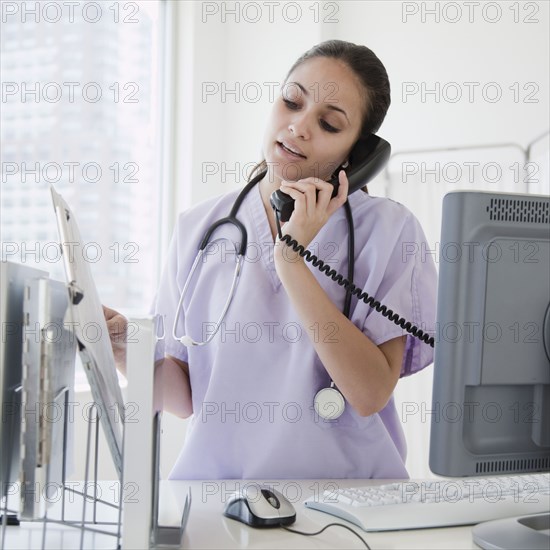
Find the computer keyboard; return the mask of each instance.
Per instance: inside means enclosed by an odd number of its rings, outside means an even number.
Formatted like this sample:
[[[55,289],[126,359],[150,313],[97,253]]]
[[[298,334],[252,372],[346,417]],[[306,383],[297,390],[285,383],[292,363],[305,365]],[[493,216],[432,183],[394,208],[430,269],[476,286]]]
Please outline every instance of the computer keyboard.
[[[366,531],[378,531],[440,527],[472,524],[495,519],[546,512],[550,511],[550,473],[521,475],[478,478],[474,477],[453,479],[430,479],[419,481],[401,481],[394,483],[328,490],[306,500],[305,505],[310,508],[325,512],[351,522]]]

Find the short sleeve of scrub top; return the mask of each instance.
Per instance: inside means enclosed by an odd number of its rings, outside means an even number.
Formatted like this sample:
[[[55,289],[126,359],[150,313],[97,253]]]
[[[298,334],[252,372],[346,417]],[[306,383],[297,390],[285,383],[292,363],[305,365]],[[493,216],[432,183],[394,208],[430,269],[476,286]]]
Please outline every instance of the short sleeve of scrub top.
[[[155,312],[165,316],[166,353],[189,363],[193,410],[183,448],[169,477],[173,479],[269,479],[354,478],[407,478],[405,438],[392,396],[380,412],[362,418],[348,403],[342,416],[330,422],[319,417],[313,407],[314,395],[331,381],[277,275],[273,261],[273,240],[258,186],[245,197],[237,216],[248,231],[247,254],[235,296],[221,327],[209,344],[187,348],[171,336],[179,297],[203,236],[212,223],[228,215],[238,191],[202,203],[179,215],[156,297]],[[426,332],[434,332],[437,276],[432,257],[413,254],[426,240],[418,221],[406,207],[392,200],[357,192],[348,197],[354,217],[355,251],[355,284]],[[190,284],[190,291],[181,308],[175,335],[189,334],[194,340],[204,340],[213,329],[227,297],[234,270],[234,243],[240,238],[234,227],[225,225],[215,231],[212,248]],[[347,275],[348,227],[343,207],[333,214],[308,248],[338,272]],[[354,297],[350,309],[350,320],[377,345],[407,333],[405,331]],[[410,375],[432,363],[433,349],[408,334],[400,376]],[[305,264],[341,312],[345,301],[345,290],[310,264]],[[316,327],[318,337],[337,342],[338,325]]]
[[[413,214],[400,204],[389,199],[373,198],[374,208],[378,211],[375,221],[368,220],[371,212],[359,212],[354,218],[357,232],[370,235],[362,248],[356,246],[356,272],[355,285],[400,316],[426,332],[433,331],[435,316],[435,299],[434,290],[437,284],[437,274],[433,260],[429,254],[421,254],[426,238],[421,226]],[[352,318],[357,326],[377,345],[403,335],[408,336],[401,370],[401,377],[408,376],[422,369],[433,361],[433,349],[391,321],[362,301],[355,301],[356,305]],[[372,258],[376,258],[375,269],[362,269],[358,266],[372,266]]]

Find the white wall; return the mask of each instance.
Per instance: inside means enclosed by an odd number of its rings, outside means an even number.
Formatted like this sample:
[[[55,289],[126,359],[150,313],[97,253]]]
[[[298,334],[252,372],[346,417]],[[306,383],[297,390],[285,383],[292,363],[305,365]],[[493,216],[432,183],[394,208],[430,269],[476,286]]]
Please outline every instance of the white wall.
[[[290,65],[299,54],[321,40],[323,29],[311,19],[289,24],[279,17],[270,25],[268,13],[258,23],[247,23],[243,16],[237,24],[234,15],[223,13],[212,14],[215,2],[181,2],[177,4],[180,29],[192,27],[192,38],[188,32],[179,34],[180,46],[192,47],[192,53],[180,51],[177,69],[180,73],[176,92],[178,100],[176,116],[178,121],[178,133],[176,140],[179,159],[175,184],[179,193],[175,206],[177,210],[223,192],[228,189],[242,186],[245,182],[243,174],[222,176],[221,170],[232,170],[239,166],[260,160],[260,144],[263,133],[263,124],[270,107],[268,82],[282,82]],[[220,170],[219,176],[203,176],[203,170],[213,162],[213,170]],[[250,102],[239,93],[235,95],[228,92],[235,89],[248,91]],[[307,7],[316,2],[301,2],[301,8],[305,13]],[[259,89],[261,95],[256,103],[253,92]],[[248,2],[261,8],[264,3]],[[220,93],[212,93],[211,89],[219,89]],[[225,3],[230,9],[234,3],[229,2]]]
[[[497,13],[494,7],[485,11],[472,5],[474,22],[470,23],[467,7],[463,2],[390,2],[353,0],[336,2],[300,2],[303,17],[296,23],[286,22],[281,10],[275,10],[275,22],[270,24],[264,2],[241,2],[263,7],[263,19],[256,23],[245,21],[246,12],[241,12],[239,24],[230,13],[208,14],[202,10],[214,9],[211,2],[180,2],[180,26],[194,22],[191,60],[193,80],[190,98],[177,91],[185,115],[183,132],[192,132],[191,181],[178,181],[177,186],[190,189],[189,199],[194,202],[243,183],[229,175],[225,185],[213,177],[201,182],[201,169],[204,162],[244,163],[259,159],[264,121],[270,107],[265,83],[282,80],[293,61],[308,48],[326,38],[338,38],[367,45],[382,59],[388,71],[392,86],[392,105],[381,131],[392,143],[394,151],[433,147],[512,142],[525,146],[534,137],[548,129],[548,89],[549,43],[547,2],[524,2],[516,15],[510,2],[491,2],[503,12],[499,21],[490,23]],[[201,98],[202,87],[210,84],[230,88],[255,83],[265,91],[258,103],[228,94],[224,104],[221,94]],[[439,24],[434,17],[420,12],[433,6],[462,5],[462,18],[456,23],[447,23],[457,11],[441,7]],[[337,23],[314,24],[314,5],[326,18],[336,6],[339,10],[330,18]],[[429,95],[422,103],[421,87],[433,89],[436,82],[448,95]],[[418,87],[420,93],[404,97],[403,86]],[[457,88],[450,83],[458,83],[463,94],[461,101],[451,102]],[[502,100],[490,103],[491,94],[501,88]],[[519,102],[509,88],[518,82]],[[523,102],[531,92],[535,92],[531,103]],[[523,23],[523,19],[538,19],[539,23]],[[416,8],[420,11],[415,15],[405,13]],[[229,8],[235,2],[219,2]],[[467,96],[470,88],[473,94],[472,102]],[[287,19],[295,12],[288,10]],[[517,14],[521,22],[513,22]]]
[[[235,2],[218,2],[219,13],[206,16],[202,9],[215,9],[212,2],[178,2],[178,50],[176,62],[176,159],[174,184],[177,188],[174,212],[245,183],[244,175],[202,178],[204,163],[213,162],[230,168],[259,160],[264,123],[270,108],[266,82],[281,82],[292,62],[312,45],[329,38],[338,38],[366,45],[375,51],[386,66],[392,85],[392,105],[380,134],[390,141],[394,151],[514,142],[524,149],[529,141],[549,129],[548,89],[549,75],[549,6],[547,2],[387,2],[354,0],[335,2],[300,2],[302,16],[297,23],[288,22],[296,13],[288,9],[286,21],[281,8],[275,10],[274,23],[269,23],[266,2],[241,2],[256,5],[262,12],[261,22],[250,22],[255,12],[242,13],[238,24],[232,14],[222,18],[222,4],[231,9]],[[392,173],[368,186],[372,194],[388,195],[409,207],[419,218],[433,246],[438,241],[440,198],[445,190],[458,186],[442,178],[438,184],[433,177],[403,178],[403,156],[391,161]],[[509,165],[523,161],[520,150],[512,147],[453,153],[409,155],[408,161],[428,163],[427,168],[455,161],[466,171],[465,162],[480,162],[473,181],[459,182],[473,188],[494,188],[519,191],[527,190],[523,180],[515,182]],[[403,417],[409,444],[409,470],[412,476],[427,475],[428,416],[416,415]],[[432,366],[419,374],[401,381],[396,392],[398,407],[409,401],[430,408]],[[201,97],[204,84],[234,88],[255,82],[264,92],[259,102],[252,102],[233,95]],[[165,471],[179,449],[186,424],[170,417],[165,449]],[[436,83],[448,93],[437,96],[404,95],[403,86],[434,89]],[[493,183],[484,178],[480,168],[492,161],[500,165],[503,176]],[[324,18],[336,22],[315,23],[313,7]],[[439,6],[439,19],[424,12]],[[493,102],[493,91],[502,90],[502,99]],[[462,99],[454,102],[454,92],[462,90]],[[457,22],[450,22],[457,17],[456,5],[463,12]],[[547,139],[539,158],[546,158]],[[516,86],[517,97],[509,86]],[[544,181],[537,189],[546,189]],[[469,88],[474,94],[470,101]]]

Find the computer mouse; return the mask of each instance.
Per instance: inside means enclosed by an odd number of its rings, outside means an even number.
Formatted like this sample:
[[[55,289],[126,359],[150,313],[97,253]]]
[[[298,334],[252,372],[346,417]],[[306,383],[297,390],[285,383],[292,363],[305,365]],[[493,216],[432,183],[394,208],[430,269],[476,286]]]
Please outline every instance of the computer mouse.
[[[253,483],[249,483],[244,490],[236,492],[230,496],[225,506],[224,513],[225,516],[242,522],[253,527],[276,527],[282,525],[289,525],[295,522],[296,518],[296,513],[292,504],[278,491],[266,485],[262,485]]]

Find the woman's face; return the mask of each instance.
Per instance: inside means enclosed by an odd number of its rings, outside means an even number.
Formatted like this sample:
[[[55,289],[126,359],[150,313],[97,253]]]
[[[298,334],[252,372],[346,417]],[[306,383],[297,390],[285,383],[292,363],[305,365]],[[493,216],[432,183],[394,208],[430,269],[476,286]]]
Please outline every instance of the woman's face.
[[[291,73],[274,103],[264,136],[263,153],[268,165],[268,182],[280,185],[280,179],[294,181],[310,177],[318,177],[326,181],[341,164],[345,162],[352,147],[358,139],[362,124],[364,104],[361,85],[352,71],[343,63],[333,58],[317,57],[304,62]],[[285,147],[293,150],[298,156],[289,151]]]

